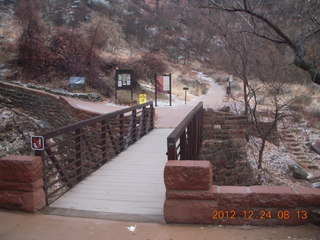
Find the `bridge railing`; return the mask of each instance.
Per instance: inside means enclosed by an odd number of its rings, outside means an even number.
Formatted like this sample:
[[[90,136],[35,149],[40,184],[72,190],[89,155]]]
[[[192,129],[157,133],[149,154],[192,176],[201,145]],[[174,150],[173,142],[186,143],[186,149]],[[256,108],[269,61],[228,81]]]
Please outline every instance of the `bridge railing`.
[[[41,156],[43,160],[44,170],[44,181],[47,205],[54,201],[108,161],[113,157],[123,151],[131,144],[135,142],[154,128],[154,110],[152,101],[148,103],[128,108],[99,116],[51,131],[43,135],[46,148],[42,151],[36,151],[36,155]]]
[[[203,104],[201,101],[185,118],[174,130],[167,138],[167,150],[168,160],[197,160],[198,154],[199,156],[202,141],[203,131]]]

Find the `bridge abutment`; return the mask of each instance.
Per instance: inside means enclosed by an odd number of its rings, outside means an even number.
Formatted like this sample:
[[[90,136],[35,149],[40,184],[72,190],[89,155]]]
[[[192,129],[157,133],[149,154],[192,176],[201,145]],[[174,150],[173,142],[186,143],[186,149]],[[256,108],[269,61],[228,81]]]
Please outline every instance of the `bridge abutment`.
[[[42,209],[45,205],[45,194],[43,188],[44,184],[43,179],[43,167],[41,158],[36,156],[24,156],[10,155],[0,159],[0,208],[4,208],[14,210],[22,210],[28,212],[35,212]]]
[[[255,225],[296,225],[305,224],[315,221],[312,212],[320,207],[320,189],[314,188],[305,188],[281,186],[252,186],[248,187],[240,186],[217,186],[212,184],[212,179],[207,177],[213,174],[210,161],[168,161],[165,168],[164,180],[166,184],[166,198],[164,206],[164,218],[167,223],[217,224],[240,225],[246,224]],[[203,186],[200,188],[194,188],[194,186]]]

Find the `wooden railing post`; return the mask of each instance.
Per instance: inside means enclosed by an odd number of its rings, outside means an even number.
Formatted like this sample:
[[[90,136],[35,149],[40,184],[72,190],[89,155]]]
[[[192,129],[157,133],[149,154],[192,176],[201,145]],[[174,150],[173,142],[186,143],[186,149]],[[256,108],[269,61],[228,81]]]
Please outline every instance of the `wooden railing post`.
[[[151,127],[150,131],[154,129],[154,118],[155,110],[153,104],[153,102],[150,106],[151,117],[150,121],[151,123]]]
[[[192,110],[174,130],[167,139],[168,156],[168,160],[194,160],[199,156],[202,141],[203,117],[202,118],[203,112],[203,103],[201,102]],[[179,139],[180,141],[180,150],[179,154],[176,144]]]
[[[104,120],[102,121],[101,122],[101,146],[102,158],[103,164],[107,162],[107,138],[106,129],[107,131],[106,125],[106,121]]]
[[[175,140],[173,139],[169,139],[168,137],[167,141],[167,145],[168,143],[167,148],[168,150],[167,155],[169,160],[173,160],[177,159],[176,151],[176,147]]]
[[[142,132],[141,130],[141,136],[142,136],[146,135],[147,121],[148,121],[147,108],[145,107],[143,107],[142,112],[143,119],[141,127]]]
[[[82,161],[81,144],[82,146],[81,137],[81,128],[79,128],[75,130],[76,137],[75,141],[76,143],[75,151],[76,149],[76,161],[77,175],[77,180],[80,181],[82,180],[82,176],[83,170]]]
[[[186,143],[187,145],[186,140],[186,131],[184,131],[181,136],[180,139],[180,159],[186,159],[187,157],[187,147]]]
[[[123,151],[125,147],[123,146],[125,146],[124,137],[124,114],[120,114],[119,119],[119,124],[120,124],[119,128],[120,132],[119,133],[120,135],[119,140],[120,144],[121,148],[120,146],[121,151]]]
[[[134,110],[132,112],[132,120],[133,118],[132,125],[132,137],[133,143],[137,141],[137,137],[138,133],[137,128],[137,112],[138,111]]]

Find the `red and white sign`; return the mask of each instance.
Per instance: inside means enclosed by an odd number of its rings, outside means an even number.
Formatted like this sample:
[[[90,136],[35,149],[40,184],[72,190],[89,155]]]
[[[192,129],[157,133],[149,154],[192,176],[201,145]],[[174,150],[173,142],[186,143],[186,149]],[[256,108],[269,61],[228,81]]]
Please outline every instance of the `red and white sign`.
[[[32,136],[31,139],[31,146],[32,150],[44,150],[44,138],[41,136]]]
[[[156,80],[157,88],[157,92],[161,94],[170,94],[170,76],[162,75],[157,75]]]

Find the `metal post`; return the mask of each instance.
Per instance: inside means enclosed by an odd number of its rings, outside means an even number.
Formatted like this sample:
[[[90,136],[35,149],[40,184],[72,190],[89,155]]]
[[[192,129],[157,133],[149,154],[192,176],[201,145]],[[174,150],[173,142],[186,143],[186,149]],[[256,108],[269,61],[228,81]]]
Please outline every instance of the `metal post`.
[[[172,106],[172,85],[171,74],[170,72],[169,77],[170,81],[169,79],[170,85],[170,106]]]
[[[81,145],[81,128],[79,128],[75,130],[76,137],[75,141],[76,145],[75,147],[76,153],[76,160],[77,176],[77,180],[80,181],[81,181],[83,176],[82,175],[82,162]]]
[[[185,104],[186,106],[187,98],[187,90],[189,90],[189,88],[188,87],[184,87],[183,89],[185,92]]]
[[[155,105],[157,108],[157,74],[155,74]]]

